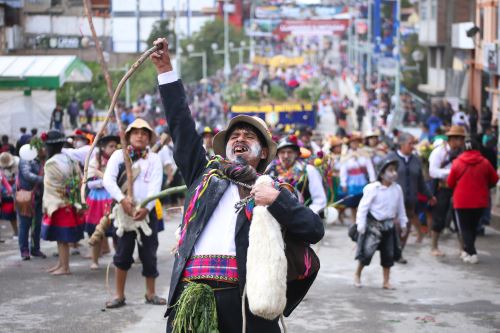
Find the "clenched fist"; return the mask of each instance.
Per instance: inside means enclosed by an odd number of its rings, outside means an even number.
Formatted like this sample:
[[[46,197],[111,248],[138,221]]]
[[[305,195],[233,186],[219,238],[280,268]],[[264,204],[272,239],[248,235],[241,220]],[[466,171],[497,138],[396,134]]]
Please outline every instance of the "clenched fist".
[[[162,44],[162,49],[155,52],[151,54],[150,58],[157,70],[158,74],[172,71],[173,67],[172,66],[168,49],[168,42],[166,38],[158,38],[153,42],[154,46],[160,43]]]
[[[251,193],[254,197],[255,205],[264,206],[269,206],[275,201],[278,196],[280,192],[271,185],[263,183],[261,183],[253,186]]]

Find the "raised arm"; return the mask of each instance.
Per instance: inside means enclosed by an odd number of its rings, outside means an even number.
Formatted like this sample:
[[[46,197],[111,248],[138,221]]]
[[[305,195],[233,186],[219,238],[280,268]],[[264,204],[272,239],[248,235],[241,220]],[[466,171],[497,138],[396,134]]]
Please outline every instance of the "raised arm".
[[[174,145],[174,159],[188,187],[203,171],[207,162],[206,153],[203,147],[201,138],[196,130],[194,121],[191,116],[182,82],[177,76],[172,67],[168,50],[168,44],[167,39],[164,38],[155,40],[154,44],[163,43],[163,49],[151,55],[151,59],[156,67],[158,74],[159,88],[166,115],[167,121]]]

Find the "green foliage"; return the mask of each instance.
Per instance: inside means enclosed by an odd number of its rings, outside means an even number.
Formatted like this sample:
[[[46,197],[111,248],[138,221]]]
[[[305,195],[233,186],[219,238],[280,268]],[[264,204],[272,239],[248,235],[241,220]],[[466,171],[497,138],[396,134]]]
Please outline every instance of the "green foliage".
[[[182,75],[183,81],[188,82],[199,81],[202,77],[202,68],[201,57],[188,58],[187,45],[192,44],[194,47],[194,52],[198,52],[207,51],[207,57],[208,76],[214,75],[216,71],[224,67],[224,54],[214,54],[211,45],[214,43],[218,45],[218,50],[224,50],[224,22],[220,19],[206,22],[199,32],[193,34],[191,38],[183,39],[181,43],[183,49],[182,58]],[[235,47],[239,47],[241,41],[245,40],[249,46],[249,43],[242,30],[229,25],[229,41],[234,43]],[[230,52],[230,61],[231,67],[234,67],[239,61],[237,52]],[[243,58],[248,60],[248,54],[246,51]]]
[[[193,283],[188,284],[184,289],[177,302],[174,306],[176,311],[175,318],[172,324],[174,332],[184,333],[191,332],[195,332],[218,333],[218,323],[215,298],[214,293],[210,286],[202,283]]]
[[[159,20],[154,23],[150,34],[147,40],[148,47],[152,46],[154,41],[158,38],[166,37],[168,41],[169,45],[169,49],[173,54],[175,51],[176,40],[176,35],[174,31],[169,28],[170,23],[169,20]]]
[[[57,103],[63,107],[67,107],[73,97],[75,97],[79,103],[92,96],[96,108],[105,109],[109,102],[105,80],[98,62],[84,62],[91,69],[93,76],[91,82],[87,83],[65,83],[64,86],[57,91]],[[110,74],[113,82],[117,82],[118,78],[120,77],[120,73],[112,72]]]
[[[275,85],[273,85],[272,87],[271,85],[270,95],[272,99],[279,101],[285,101],[288,97],[288,95],[286,91],[283,87]]]
[[[295,90],[295,96],[299,99],[306,100],[310,100],[311,96],[311,88],[306,86],[306,87],[299,88]]]
[[[260,95],[260,91],[251,89],[247,89],[246,92],[246,96],[249,101],[260,101],[261,97]]]
[[[223,94],[224,99],[231,105],[235,104],[240,101],[241,97],[242,86],[238,83],[230,84],[230,85],[224,89]]]
[[[412,55],[414,51],[419,50],[425,55],[424,59],[420,64],[420,71],[410,70],[406,71],[402,70],[402,83],[410,92],[418,93],[418,84],[426,81],[426,76],[427,58],[425,49],[418,44],[418,34],[413,34],[408,37],[404,42],[402,49],[402,54],[401,54],[405,64],[412,67],[417,66],[417,63],[413,60]]]

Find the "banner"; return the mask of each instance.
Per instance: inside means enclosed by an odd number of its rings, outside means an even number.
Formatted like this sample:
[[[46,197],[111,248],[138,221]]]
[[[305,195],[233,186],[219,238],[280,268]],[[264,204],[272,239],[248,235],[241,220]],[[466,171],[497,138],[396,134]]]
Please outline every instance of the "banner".
[[[286,57],[281,55],[279,56],[269,57],[255,56],[253,60],[255,64],[265,65],[273,67],[287,67],[298,66],[304,64],[305,60],[304,57]]]
[[[284,5],[274,5],[272,6],[257,6],[255,9],[255,17],[259,19],[335,19],[335,16],[347,12],[346,6],[309,5],[308,6]]]
[[[230,112],[237,113],[258,113],[281,112],[313,112],[313,105],[310,103],[303,104],[295,103],[284,103],[282,104],[276,104],[254,105],[233,105]]]
[[[281,35],[291,34],[299,36],[312,35],[318,36],[335,35],[342,35],[346,32],[348,24],[348,20],[283,20],[279,26],[279,31]]]

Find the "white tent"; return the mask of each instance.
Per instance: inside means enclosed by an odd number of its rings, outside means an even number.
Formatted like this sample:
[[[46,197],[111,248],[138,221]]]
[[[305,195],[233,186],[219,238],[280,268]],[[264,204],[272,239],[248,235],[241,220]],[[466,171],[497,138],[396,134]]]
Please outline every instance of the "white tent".
[[[66,82],[90,82],[92,78],[92,73],[88,67],[75,56],[0,56],[0,94],[0,134],[6,134],[13,138],[18,134],[20,127],[36,127],[42,130],[47,130],[50,123],[50,116],[56,105],[56,89],[60,88]]]

